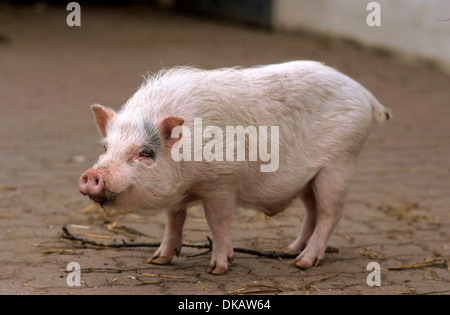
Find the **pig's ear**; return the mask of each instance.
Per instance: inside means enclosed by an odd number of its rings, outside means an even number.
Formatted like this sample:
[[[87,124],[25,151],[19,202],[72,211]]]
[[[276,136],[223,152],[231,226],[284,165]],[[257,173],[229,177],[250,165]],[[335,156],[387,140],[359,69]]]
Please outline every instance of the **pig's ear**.
[[[104,107],[104,106],[97,104],[95,104],[91,106],[91,110],[93,111],[98,128],[101,133],[105,138],[106,136],[106,127],[108,122],[116,113],[113,109]]]
[[[174,143],[181,139],[182,135],[181,132],[178,137],[174,138],[172,138],[172,131],[175,127],[180,126],[184,123],[184,119],[180,117],[176,116],[167,116],[159,122],[158,127],[159,130],[167,147],[172,147]]]

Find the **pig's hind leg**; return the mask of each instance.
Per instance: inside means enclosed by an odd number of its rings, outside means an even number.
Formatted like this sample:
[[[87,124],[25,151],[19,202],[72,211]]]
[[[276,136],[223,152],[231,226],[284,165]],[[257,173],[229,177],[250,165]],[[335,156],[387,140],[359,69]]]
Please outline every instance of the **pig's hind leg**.
[[[294,261],[293,264],[298,267],[304,269],[314,266],[317,266],[324,260],[327,243],[329,238],[342,216],[344,199],[350,182],[353,176],[355,163],[347,161],[340,161],[338,165],[328,166],[321,169],[311,183],[312,190],[315,197],[315,202],[317,210],[315,220],[315,227],[304,249]],[[301,242],[296,240],[294,249],[299,249],[299,245],[305,245]]]
[[[182,230],[186,217],[186,209],[175,211],[167,211],[167,222],[162,242],[158,250],[154,253],[152,257],[148,259],[148,263],[151,263],[160,265],[169,264],[172,260],[174,252],[177,256],[180,254],[182,243]]]
[[[303,220],[301,229],[297,239],[288,246],[283,251],[288,254],[293,254],[300,253],[306,246],[314,230],[316,223],[316,215],[317,213],[316,200],[312,186],[312,182],[309,182],[301,194],[301,198],[305,206],[306,211],[305,216]]]

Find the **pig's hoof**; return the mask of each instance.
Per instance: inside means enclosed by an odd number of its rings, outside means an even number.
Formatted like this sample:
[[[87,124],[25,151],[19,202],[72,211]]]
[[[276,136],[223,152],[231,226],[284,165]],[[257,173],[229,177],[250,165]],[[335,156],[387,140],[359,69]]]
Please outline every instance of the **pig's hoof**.
[[[158,265],[165,265],[170,264],[170,263],[172,259],[171,257],[163,256],[159,256],[155,257],[153,256],[146,261],[149,263],[150,263]]]
[[[228,268],[223,266],[210,266],[210,267],[207,272],[216,275],[221,275],[226,273]]]
[[[313,262],[311,260],[307,259],[302,259],[298,261],[295,261],[291,264],[298,268],[304,270],[305,270],[313,266]]]
[[[224,262],[220,263],[217,263],[219,262],[213,260],[210,265],[209,270],[208,268],[207,272],[215,275],[221,275],[226,273],[228,269],[228,263],[233,264],[234,262],[234,256],[232,252],[228,257],[228,260]]]
[[[294,266],[303,270],[305,270],[309,268],[314,266],[315,267],[319,266],[322,262],[323,260],[323,256],[311,257],[304,255],[300,254],[291,264]]]
[[[150,263],[158,265],[166,265],[171,263],[174,253],[177,257],[180,255],[181,249],[181,244],[180,246],[175,248],[172,252],[169,248],[169,250],[166,250],[167,247],[162,247],[157,250],[153,255],[153,256],[146,261]]]

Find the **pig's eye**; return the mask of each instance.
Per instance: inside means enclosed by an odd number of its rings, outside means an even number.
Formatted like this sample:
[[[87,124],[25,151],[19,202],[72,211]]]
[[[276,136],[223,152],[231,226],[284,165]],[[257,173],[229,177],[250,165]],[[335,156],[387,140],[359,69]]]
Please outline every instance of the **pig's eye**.
[[[148,150],[142,150],[139,155],[139,157],[146,158],[150,158],[154,160],[155,159],[155,155],[154,151]]]

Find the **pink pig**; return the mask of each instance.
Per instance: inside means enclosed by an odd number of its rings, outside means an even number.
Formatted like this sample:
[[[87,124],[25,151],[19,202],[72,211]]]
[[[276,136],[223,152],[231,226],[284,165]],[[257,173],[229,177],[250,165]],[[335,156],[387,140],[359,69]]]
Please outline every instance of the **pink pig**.
[[[359,153],[367,137],[374,117],[381,122],[390,118],[390,113],[363,87],[352,79],[329,67],[315,61],[296,61],[280,64],[247,68],[227,68],[215,70],[204,70],[188,67],[179,67],[161,72],[147,79],[119,112],[97,105],[91,106],[106,149],[95,165],[81,176],[78,185],[80,192],[103,206],[125,207],[131,209],[166,210],[167,223],[161,246],[148,261],[155,264],[169,264],[175,254],[181,253],[182,231],[188,206],[201,201],[213,238],[213,252],[208,273],[224,274],[233,260],[233,249],[229,234],[231,213],[238,207],[254,208],[272,216],[286,209],[294,199],[301,198],[305,205],[306,213],[299,235],[284,251],[291,254],[299,253],[293,264],[300,268],[316,266],[323,261],[328,239],[342,215],[344,198],[351,182]],[[234,142],[236,133],[229,136],[227,132],[240,126],[246,137]],[[269,147],[272,169],[267,168]],[[205,128],[198,133],[199,120]],[[239,158],[239,149],[245,154],[245,159]]]

